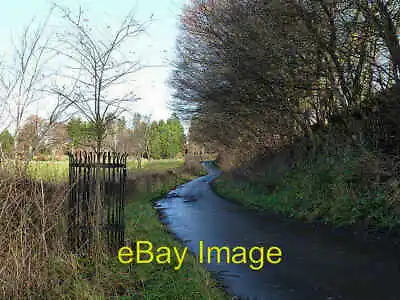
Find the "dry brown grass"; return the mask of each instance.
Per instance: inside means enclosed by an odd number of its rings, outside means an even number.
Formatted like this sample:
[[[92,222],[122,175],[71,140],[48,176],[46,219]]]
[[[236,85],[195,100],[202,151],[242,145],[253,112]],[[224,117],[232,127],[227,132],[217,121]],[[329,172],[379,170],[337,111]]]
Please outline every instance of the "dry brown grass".
[[[200,163],[201,163],[202,158],[204,160],[206,160],[206,156],[199,157],[199,156],[190,155],[186,155],[184,164],[183,169],[182,171],[187,173],[188,174],[201,174],[203,169]]]
[[[57,186],[30,181],[22,172],[10,172],[0,168],[0,255],[2,261],[0,271],[0,298],[11,297],[20,298],[33,295],[40,296],[46,290],[58,284],[49,267],[53,262],[55,257],[61,257],[59,253],[64,253],[65,229],[64,212],[65,186]]]
[[[127,195],[136,192],[148,192],[150,193],[160,189],[162,185],[168,186],[172,183],[174,183],[178,177],[200,176],[204,174],[204,170],[200,163],[200,159],[195,157],[189,157],[191,158],[186,158],[183,167],[179,167],[160,171],[156,170],[152,171],[134,173],[128,173],[127,184]]]

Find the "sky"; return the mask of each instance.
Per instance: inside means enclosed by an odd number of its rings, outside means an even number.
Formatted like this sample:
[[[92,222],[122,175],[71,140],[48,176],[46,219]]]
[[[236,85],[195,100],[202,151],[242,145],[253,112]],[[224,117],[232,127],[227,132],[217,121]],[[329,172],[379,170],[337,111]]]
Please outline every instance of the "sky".
[[[152,66],[135,73],[135,82],[131,82],[135,87],[136,95],[142,99],[132,105],[131,111],[149,115],[155,120],[165,119],[172,115],[168,108],[168,103],[172,98],[172,90],[168,87],[167,80],[171,70],[170,61],[175,57],[175,44],[178,32],[178,22],[185,0],[60,0],[55,2],[76,11],[81,6],[87,15],[91,26],[110,24],[119,24],[119,20],[126,15],[129,10],[134,9],[136,19],[140,22],[148,21],[151,15],[153,20],[148,26],[145,33],[130,46],[134,49],[136,56],[143,65]],[[0,46],[1,53],[8,53],[12,48],[12,40],[18,40],[22,30],[32,19],[41,20],[46,16],[53,1],[47,0],[2,0],[2,8],[0,22],[0,35],[2,42]]]

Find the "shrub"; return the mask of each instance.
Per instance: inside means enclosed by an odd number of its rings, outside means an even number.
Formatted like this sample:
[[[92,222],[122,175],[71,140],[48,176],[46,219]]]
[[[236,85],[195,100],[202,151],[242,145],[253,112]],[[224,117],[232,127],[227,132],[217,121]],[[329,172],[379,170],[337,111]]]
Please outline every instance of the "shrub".
[[[58,285],[58,276],[54,276],[54,267],[56,258],[61,259],[64,248],[65,234],[65,223],[63,223],[65,213],[63,204],[65,193],[65,186],[58,186],[34,182],[16,172],[12,175],[4,169],[0,169],[0,205],[2,209],[0,216],[0,255],[2,259],[2,268],[0,268],[0,298],[6,298],[11,297],[15,298],[36,297],[41,297],[48,291]],[[69,269],[64,265],[65,270]]]

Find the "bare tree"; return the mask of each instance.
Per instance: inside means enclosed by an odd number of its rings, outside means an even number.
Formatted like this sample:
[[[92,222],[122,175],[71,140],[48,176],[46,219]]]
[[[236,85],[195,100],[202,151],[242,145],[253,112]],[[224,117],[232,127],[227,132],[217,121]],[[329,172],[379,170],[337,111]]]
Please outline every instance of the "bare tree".
[[[19,136],[27,112],[35,104],[42,100],[44,96],[42,92],[45,83],[49,76],[46,72],[46,67],[54,56],[48,49],[49,42],[50,38],[46,34],[46,30],[52,11],[51,9],[44,22],[35,27],[32,20],[24,29],[18,44],[14,46],[14,57],[11,63],[3,63],[2,73],[0,75],[0,93],[3,104],[3,116],[9,119],[3,120],[6,127],[10,127],[14,129],[14,137]],[[60,111],[59,102],[50,113],[50,126],[59,115]],[[17,149],[19,139],[15,138],[14,141],[14,148]]]
[[[143,156],[146,156],[148,160],[150,156],[150,146],[151,134],[150,127],[151,123],[150,120],[150,116],[143,116],[136,112],[133,119],[133,143],[132,147],[136,157],[137,163],[137,168],[142,168],[142,162]]]
[[[357,0],[356,3],[357,8],[361,10],[368,21],[373,25],[377,32],[379,37],[383,42],[389,54],[388,57],[391,62],[392,68],[392,76],[396,83],[400,83],[400,38],[399,34],[400,18],[400,3],[397,1],[390,1],[378,0],[373,2],[369,1]]]
[[[65,68],[63,73],[57,74],[62,78],[63,84],[58,83],[51,88],[52,92],[60,96],[72,107],[94,125],[96,133],[96,152],[100,153],[106,133],[106,129],[112,121],[123,113],[127,109],[126,104],[137,99],[130,85],[126,84],[128,79],[141,68],[139,62],[125,57],[122,53],[122,48],[130,41],[144,31],[145,24],[140,24],[136,22],[131,11],[124,19],[118,28],[112,33],[107,34],[96,32],[87,25],[88,21],[81,9],[75,17],[70,10],[57,6],[67,24],[68,28],[64,33],[59,36],[60,47],[53,49],[72,64]],[[121,94],[121,89],[127,90]]]
[[[123,54],[124,50],[128,47],[127,43],[131,41],[144,31],[145,24],[139,24],[135,19],[133,13],[129,12],[116,30],[112,32],[111,26],[107,26],[106,32],[101,32],[89,26],[89,19],[85,16],[82,9],[75,15],[68,9],[60,6],[56,6],[66,24],[62,27],[67,29],[58,36],[59,45],[53,48],[68,64],[57,76],[57,80],[50,91],[62,98],[65,102],[67,107],[75,110],[79,114],[84,116],[94,128],[96,141],[95,151],[99,160],[107,133],[114,120],[127,110],[127,104],[137,100],[131,84],[133,74],[141,68],[139,61],[131,59]],[[94,229],[95,246],[92,250],[96,259],[101,259],[103,248],[101,234],[101,228],[103,220],[103,202],[100,181],[100,168],[97,164],[95,169],[96,185],[94,204],[94,214],[90,221]]]
[[[319,144],[317,128],[332,127],[334,123],[342,122],[344,134],[355,132],[366,115],[362,112],[371,103],[371,99],[380,92],[390,88],[399,80],[399,54],[400,44],[398,35],[400,8],[398,1],[337,1],[323,0],[245,1],[237,0],[227,1],[195,0],[186,6],[183,13],[174,72],[171,77],[171,85],[175,90],[173,108],[187,119],[192,120],[191,137],[195,142],[214,144],[246,159],[275,147],[279,148],[305,135],[312,141],[312,150]]]

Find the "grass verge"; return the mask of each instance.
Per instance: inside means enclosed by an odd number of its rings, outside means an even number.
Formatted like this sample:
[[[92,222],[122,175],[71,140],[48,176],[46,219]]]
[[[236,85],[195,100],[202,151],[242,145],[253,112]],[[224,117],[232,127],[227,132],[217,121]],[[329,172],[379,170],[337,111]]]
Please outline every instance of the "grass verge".
[[[226,295],[217,287],[216,283],[211,277],[204,267],[200,265],[192,255],[188,253],[180,271],[173,270],[176,263],[173,258],[171,264],[162,265],[154,263],[133,265],[134,275],[141,283],[136,293],[145,299],[227,299]],[[177,247],[181,254],[184,247],[170,234],[165,226],[160,222],[152,204],[154,200],[161,198],[167,192],[175,186],[183,183],[195,177],[193,176],[181,175],[177,177],[176,182],[169,185],[163,184],[154,192],[138,192],[126,208],[127,222],[127,230],[126,234],[129,240],[133,242],[140,240],[152,242],[154,249],[161,246],[172,247]]]
[[[356,149],[348,149],[336,154],[324,154],[316,159],[304,160],[298,163],[284,178],[278,185],[271,189],[270,174],[253,181],[236,181],[228,173],[216,179],[212,186],[213,190],[219,195],[258,210],[264,210],[311,222],[329,223],[337,227],[358,228],[372,232],[377,231],[397,232],[400,225],[400,207],[399,198],[400,184],[384,178],[385,170],[384,163],[374,154]]]

